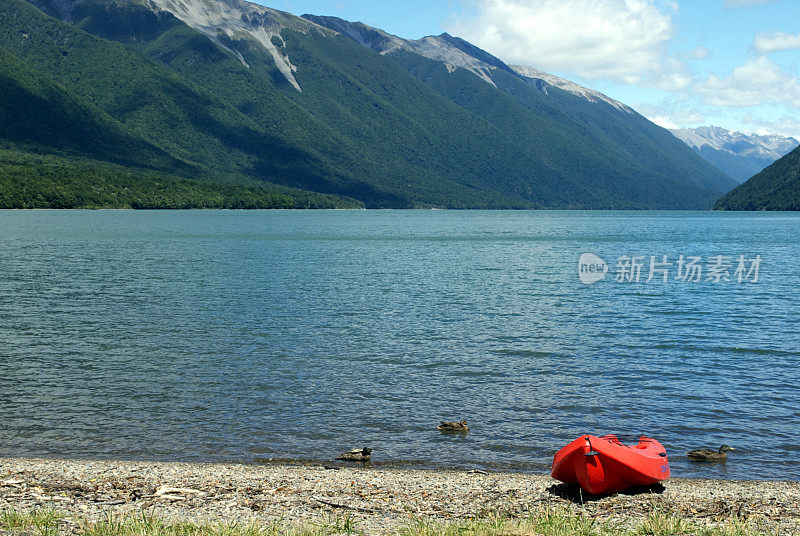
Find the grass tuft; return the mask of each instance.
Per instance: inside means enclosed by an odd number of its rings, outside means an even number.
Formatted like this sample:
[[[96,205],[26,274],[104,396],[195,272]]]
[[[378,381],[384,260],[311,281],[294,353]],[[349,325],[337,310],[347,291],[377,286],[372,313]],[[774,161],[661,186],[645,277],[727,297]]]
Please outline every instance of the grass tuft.
[[[686,520],[672,513],[667,512],[655,506],[638,528],[636,534],[646,536],[666,536],[690,534],[690,523]]]
[[[23,530],[38,536],[57,536],[59,525],[63,517],[57,510],[50,508],[46,509],[40,508],[28,511],[6,510],[0,511],[0,529],[15,530]]]

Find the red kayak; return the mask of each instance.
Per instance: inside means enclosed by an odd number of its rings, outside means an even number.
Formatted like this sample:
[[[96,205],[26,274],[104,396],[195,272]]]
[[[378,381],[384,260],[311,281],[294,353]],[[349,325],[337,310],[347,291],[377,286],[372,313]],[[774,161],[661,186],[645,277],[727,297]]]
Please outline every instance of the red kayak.
[[[659,442],[651,438],[641,437],[637,445],[624,445],[613,435],[598,437],[590,435],[584,435],[573,441],[558,451],[553,459],[552,477],[565,483],[578,483],[584,491],[594,495],[613,494],[632,486],[647,486],[666,479],[671,475],[665,449]]]

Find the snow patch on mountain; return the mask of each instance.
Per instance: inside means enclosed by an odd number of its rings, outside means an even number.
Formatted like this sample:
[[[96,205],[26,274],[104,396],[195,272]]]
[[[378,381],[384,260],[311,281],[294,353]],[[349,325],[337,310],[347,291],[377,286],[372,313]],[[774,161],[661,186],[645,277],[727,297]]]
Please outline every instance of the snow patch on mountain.
[[[220,41],[221,34],[232,40],[251,38],[257,42],[270,53],[277,67],[291,85],[301,92],[301,89],[294,75],[297,68],[290,60],[284,47],[278,47],[272,40],[273,36],[280,36],[280,32],[283,27],[296,27],[301,19],[282,12],[240,0],[213,1],[209,0],[152,0],[160,9],[170,12],[189,26],[208,36],[218,44],[235,54],[242,64],[249,68],[241,53],[231,49]]]
[[[514,65],[510,65],[511,69],[524,78],[535,80],[540,80],[551,86],[556,87],[585,99],[593,103],[604,102],[623,112],[634,114],[634,110],[620,102],[613,99],[597,91],[579,85],[551,74],[543,72],[528,66]]]

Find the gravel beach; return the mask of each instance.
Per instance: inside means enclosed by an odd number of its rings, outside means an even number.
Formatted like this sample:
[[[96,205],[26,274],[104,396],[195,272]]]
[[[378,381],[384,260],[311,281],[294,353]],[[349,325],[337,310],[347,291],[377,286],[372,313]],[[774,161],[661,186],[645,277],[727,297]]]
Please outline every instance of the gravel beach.
[[[414,519],[441,521],[486,517],[495,514],[519,516],[549,507],[567,508],[602,520],[637,521],[657,506],[697,522],[716,523],[735,518],[757,522],[781,534],[800,533],[800,482],[698,480],[673,478],[657,488],[596,499],[581,496],[577,490],[538,474],[392,469],[342,464],[329,468],[319,465],[267,465],[160,463],[154,462],[8,458],[0,458],[0,509],[24,510],[50,505],[66,513],[67,519],[84,520],[99,519],[111,512],[123,514],[147,510],[170,520],[198,523],[225,521],[307,524],[349,514],[365,534],[393,534]]]

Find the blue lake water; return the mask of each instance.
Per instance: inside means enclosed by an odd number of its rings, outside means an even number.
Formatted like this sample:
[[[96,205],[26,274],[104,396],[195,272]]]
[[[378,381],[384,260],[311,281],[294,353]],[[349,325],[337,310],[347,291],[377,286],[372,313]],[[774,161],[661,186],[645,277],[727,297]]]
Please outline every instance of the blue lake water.
[[[326,460],[351,447],[370,445],[375,464],[547,471],[555,450],[583,432],[657,437],[668,449],[674,476],[800,480],[800,244],[800,214],[747,214],[691,212],[410,211],[0,211],[0,455],[258,462],[273,459]],[[731,256],[730,281],[675,281],[679,255],[708,257]],[[578,257],[589,251],[604,259],[611,269],[605,280],[586,286],[578,280]],[[727,464],[693,465],[684,456],[689,448],[724,444],[736,447]],[[614,280],[622,256],[644,257],[640,282]],[[735,281],[738,255],[749,261],[760,254],[759,281]],[[439,420],[468,419],[471,429],[466,436],[444,436],[434,429]],[[651,255],[674,264],[647,283]]]

